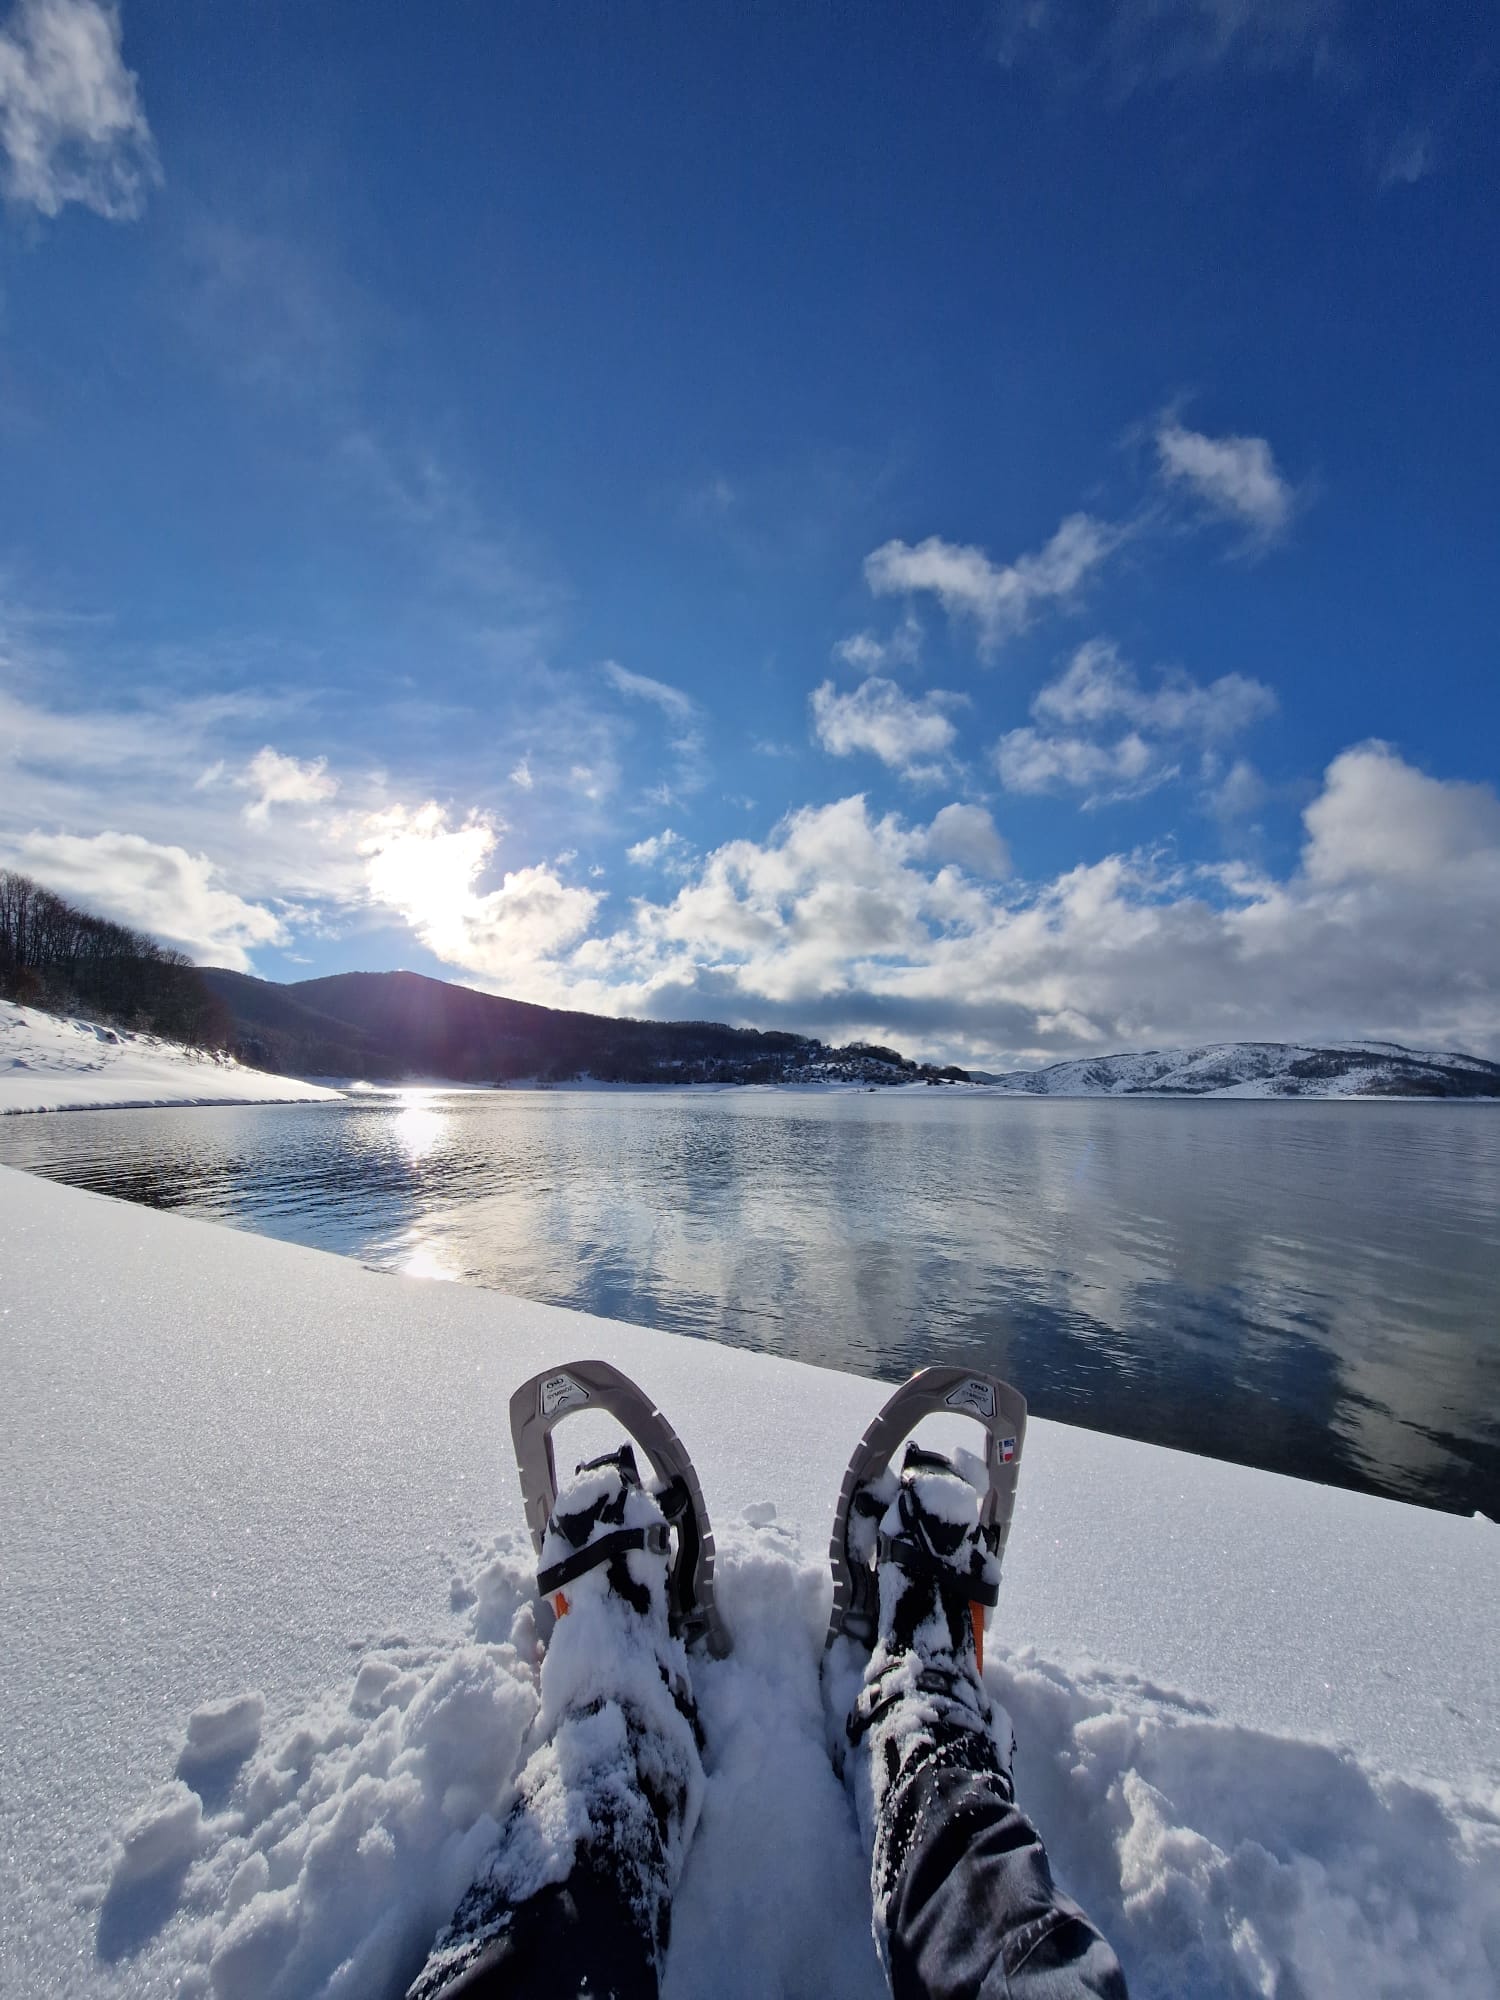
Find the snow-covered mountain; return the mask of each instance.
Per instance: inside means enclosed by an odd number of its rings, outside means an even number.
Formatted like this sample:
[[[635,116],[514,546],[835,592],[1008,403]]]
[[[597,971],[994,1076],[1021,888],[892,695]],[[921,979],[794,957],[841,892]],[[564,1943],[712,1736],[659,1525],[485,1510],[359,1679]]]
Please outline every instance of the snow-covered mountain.
[[[1247,1098],[1335,1097],[1500,1097],[1500,1064],[1457,1053],[1411,1050],[1395,1043],[1357,1042],[1320,1045],[1244,1042],[1119,1054],[1103,1058],[1065,1062],[1036,1070],[1007,1073],[984,1079],[996,1088],[1033,1095],[1064,1096],[1184,1095]]]

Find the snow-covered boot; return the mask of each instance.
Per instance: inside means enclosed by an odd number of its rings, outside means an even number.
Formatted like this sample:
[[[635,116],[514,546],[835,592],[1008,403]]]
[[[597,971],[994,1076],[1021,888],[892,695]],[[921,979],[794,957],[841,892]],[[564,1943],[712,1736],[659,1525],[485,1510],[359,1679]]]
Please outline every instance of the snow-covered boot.
[[[920,1774],[939,1767],[987,1775],[1011,1798],[1009,1720],[991,1703],[980,1678],[983,1612],[998,1600],[999,1569],[979,1522],[979,1495],[947,1458],[909,1443],[900,1476],[889,1473],[861,1494],[862,1535],[873,1536],[880,1609],[877,1636],[846,1726],[850,1752],[846,1764],[871,1858],[878,1934],[886,1901],[912,1843]]]
[[[631,1446],[616,1452],[582,1465],[556,1501],[542,1546],[537,1588],[558,1614],[541,1668],[541,1704],[517,1796],[495,1847],[409,1991],[408,2000],[478,2000],[481,1995],[551,1994],[625,2000],[655,1995],[669,1934],[671,1899],[700,1810],[703,1788],[699,1732],[683,1645],[668,1632],[669,1531],[661,1508],[641,1484]]]

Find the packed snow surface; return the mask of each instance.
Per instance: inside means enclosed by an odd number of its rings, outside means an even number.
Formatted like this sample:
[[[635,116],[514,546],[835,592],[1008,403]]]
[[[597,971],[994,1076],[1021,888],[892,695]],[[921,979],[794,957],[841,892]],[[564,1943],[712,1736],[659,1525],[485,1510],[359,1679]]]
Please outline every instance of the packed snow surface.
[[[339,1091],[249,1068],[230,1057],[187,1048],[155,1037],[0,1002],[0,1113],[81,1108],[95,1109],[207,1103],[296,1102],[338,1098]]]
[[[505,1423],[509,1392],[538,1368],[593,1354],[627,1369],[659,1400],[695,1457],[719,1542],[719,1599],[735,1650],[692,1667],[706,1734],[703,1808],[677,1901],[666,1996],[880,1996],[864,1860],[849,1799],[832,1770],[819,1686],[829,1520],[848,1451],[888,1391],[868,1381],[472,1290],[376,1275],[329,1256],[0,1172],[0,1508],[0,1991],[9,1994],[395,1999],[487,1854],[538,1711],[532,1568]],[[1015,1727],[1017,1791],[1043,1829],[1060,1876],[1111,1936],[1137,1995],[1494,1995],[1500,1976],[1500,1536],[1493,1527],[1033,1420],[985,1678]],[[617,1441],[598,1418],[573,1418],[560,1440],[584,1457]]]

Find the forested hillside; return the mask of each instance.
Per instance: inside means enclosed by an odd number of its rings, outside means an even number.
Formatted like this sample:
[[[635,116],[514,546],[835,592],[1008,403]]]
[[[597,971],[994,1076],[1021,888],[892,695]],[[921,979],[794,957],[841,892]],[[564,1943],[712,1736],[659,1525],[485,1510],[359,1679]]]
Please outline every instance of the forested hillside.
[[[0,998],[155,1034],[193,1047],[220,1047],[231,1038],[229,1010],[184,953],[162,945],[148,935],[84,911],[22,873],[0,869]]]

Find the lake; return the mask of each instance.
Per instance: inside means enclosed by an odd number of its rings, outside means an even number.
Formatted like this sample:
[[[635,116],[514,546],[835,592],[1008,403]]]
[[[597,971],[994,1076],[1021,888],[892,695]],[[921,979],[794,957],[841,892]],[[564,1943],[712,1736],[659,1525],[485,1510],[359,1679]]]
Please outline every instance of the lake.
[[[0,1161],[100,1191],[350,1255],[380,1269],[465,1282],[892,1380],[936,1358],[967,1360],[1015,1380],[1037,1414],[1435,1506],[1500,1516],[1500,1109],[1479,1104],[1029,1100],[941,1090],[824,1094],[753,1090],[609,1092],[558,1089],[486,1093],[414,1090],[329,1104],[103,1112],[0,1118]]]

